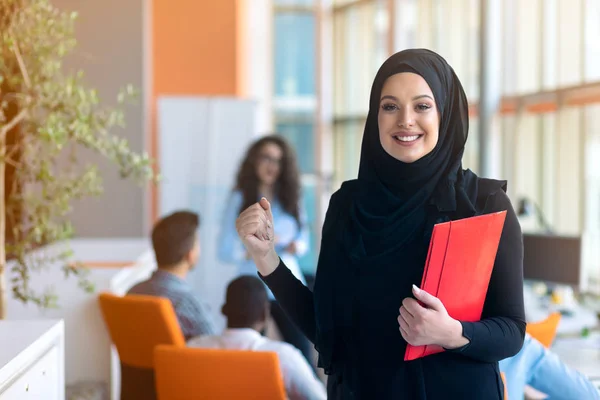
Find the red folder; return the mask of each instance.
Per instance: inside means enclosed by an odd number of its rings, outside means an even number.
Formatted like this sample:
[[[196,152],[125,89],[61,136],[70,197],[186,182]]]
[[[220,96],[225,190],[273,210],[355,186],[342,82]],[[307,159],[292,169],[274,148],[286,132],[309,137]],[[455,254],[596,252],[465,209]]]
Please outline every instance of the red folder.
[[[447,222],[435,225],[433,230],[421,285],[421,289],[439,298],[446,308],[450,316],[457,320],[472,322],[480,320],[492,270],[494,265],[500,239],[506,215],[506,211],[494,213]],[[421,346],[407,345],[404,360],[407,361],[444,351],[442,347],[433,345]]]

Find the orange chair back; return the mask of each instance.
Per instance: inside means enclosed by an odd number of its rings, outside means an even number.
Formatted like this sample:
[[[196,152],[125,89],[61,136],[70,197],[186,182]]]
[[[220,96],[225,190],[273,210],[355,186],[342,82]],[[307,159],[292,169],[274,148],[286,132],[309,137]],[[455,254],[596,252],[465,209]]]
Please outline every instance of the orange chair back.
[[[526,332],[535,339],[541,343],[547,348],[549,348],[554,340],[561,317],[561,313],[555,312],[548,316],[545,320],[539,322],[533,323],[528,323],[526,327]]]
[[[100,293],[99,298],[100,307],[112,341],[115,345],[121,362],[130,366],[140,368],[153,368],[154,362],[154,347],[161,344],[167,344],[179,346],[185,346],[185,341],[171,302],[167,299],[153,296],[136,295],[118,296],[107,293]]]
[[[158,346],[155,350],[155,371],[156,387],[159,400],[233,400],[242,399],[246,400],[257,399],[282,400],[286,399],[286,395],[277,354],[273,352],[207,349],[197,348],[181,348],[174,346]]]

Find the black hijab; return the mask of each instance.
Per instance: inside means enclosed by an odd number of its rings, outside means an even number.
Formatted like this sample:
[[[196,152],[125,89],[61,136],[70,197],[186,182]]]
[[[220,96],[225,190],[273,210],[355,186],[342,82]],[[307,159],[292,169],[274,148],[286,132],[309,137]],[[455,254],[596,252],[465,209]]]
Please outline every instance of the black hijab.
[[[460,81],[451,67],[442,57],[431,51],[423,49],[412,49],[399,52],[389,58],[380,68],[372,85],[369,110],[363,137],[358,180],[361,188],[358,192],[351,210],[352,233],[347,242],[349,250],[354,258],[384,257],[398,251],[415,235],[427,235],[427,205],[435,205],[440,212],[458,211],[463,216],[473,215],[475,211],[473,203],[475,193],[466,194],[464,185],[465,173],[462,169],[462,158],[468,134],[468,103]],[[381,91],[388,77],[403,72],[410,72],[422,76],[432,90],[440,118],[438,142],[432,152],[413,163],[405,163],[394,158],[383,149],[379,138],[378,119]]]

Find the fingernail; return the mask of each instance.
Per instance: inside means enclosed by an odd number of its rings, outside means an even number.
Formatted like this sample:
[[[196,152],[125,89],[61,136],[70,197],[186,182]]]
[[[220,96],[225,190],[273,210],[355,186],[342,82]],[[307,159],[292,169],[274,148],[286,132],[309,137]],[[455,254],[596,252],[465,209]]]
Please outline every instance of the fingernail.
[[[412,286],[414,291],[416,292],[414,293],[418,293],[420,292],[420,288],[419,288],[415,285],[413,284]]]

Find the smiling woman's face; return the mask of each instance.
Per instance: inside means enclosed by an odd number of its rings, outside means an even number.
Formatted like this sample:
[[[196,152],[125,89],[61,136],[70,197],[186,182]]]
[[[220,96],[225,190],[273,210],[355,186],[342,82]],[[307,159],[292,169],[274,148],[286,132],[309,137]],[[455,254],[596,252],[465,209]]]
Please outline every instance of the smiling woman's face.
[[[432,91],[426,81],[418,74],[403,72],[391,76],[386,80],[381,93],[378,117],[379,136],[382,147],[389,155],[405,163],[413,163],[431,152],[436,146],[439,136],[439,114]]]

